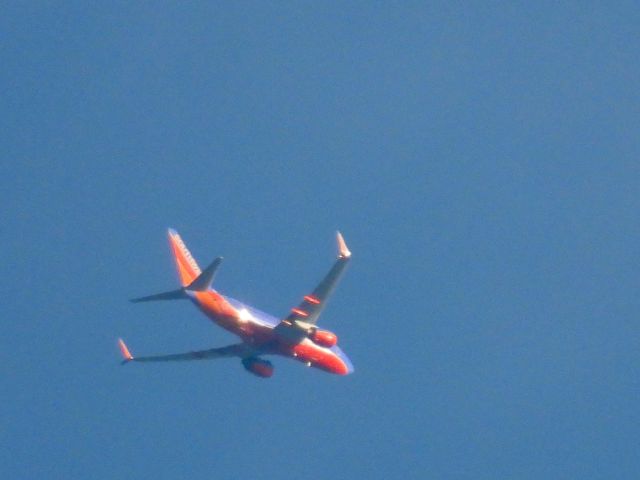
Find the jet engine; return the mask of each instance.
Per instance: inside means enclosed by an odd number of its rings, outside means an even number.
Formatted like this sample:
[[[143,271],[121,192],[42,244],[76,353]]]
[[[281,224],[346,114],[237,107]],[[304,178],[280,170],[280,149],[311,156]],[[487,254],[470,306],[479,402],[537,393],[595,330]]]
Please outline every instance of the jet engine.
[[[310,337],[313,342],[321,346],[329,348],[335,346],[338,340],[337,336],[332,332],[325,330],[320,330],[316,329],[310,333]]]
[[[268,378],[272,376],[274,371],[274,368],[271,362],[259,358],[253,357],[242,359],[242,364],[246,370],[255,375],[264,378]]]

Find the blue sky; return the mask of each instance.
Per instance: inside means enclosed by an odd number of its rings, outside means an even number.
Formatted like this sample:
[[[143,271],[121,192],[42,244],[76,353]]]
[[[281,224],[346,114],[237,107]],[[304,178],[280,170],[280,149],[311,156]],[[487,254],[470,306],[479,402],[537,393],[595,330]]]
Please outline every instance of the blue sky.
[[[0,239],[5,257],[0,267],[2,334],[0,461],[3,476],[15,478],[291,478],[443,479],[637,478],[639,346],[638,315],[640,136],[639,9],[631,2],[596,2],[470,5],[453,2],[196,3],[146,2],[48,4],[35,2],[0,6],[2,76],[0,103]],[[284,315],[325,273],[334,258],[334,230],[342,230],[355,257],[321,324],[336,331],[357,373],[342,379],[277,358],[275,375],[269,382],[247,375],[235,359],[205,363],[119,366],[115,341],[122,335],[136,353],[164,353],[226,345],[234,340],[186,303],[131,305],[126,299],[174,287],[176,281],[164,234],[168,226],[178,229],[200,263],[225,256],[215,287],[275,315]]]

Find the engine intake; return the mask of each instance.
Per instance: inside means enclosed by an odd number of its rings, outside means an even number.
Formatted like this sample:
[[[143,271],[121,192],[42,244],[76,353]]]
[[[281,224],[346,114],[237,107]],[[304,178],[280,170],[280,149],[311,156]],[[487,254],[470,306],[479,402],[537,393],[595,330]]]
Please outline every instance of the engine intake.
[[[330,348],[337,344],[338,339],[336,335],[332,332],[325,330],[314,330],[310,335],[310,339],[315,343],[324,347]]]
[[[255,375],[262,378],[268,378],[272,376],[274,371],[274,368],[271,362],[258,358],[252,357],[250,358],[246,358],[241,361],[243,365],[246,370]]]

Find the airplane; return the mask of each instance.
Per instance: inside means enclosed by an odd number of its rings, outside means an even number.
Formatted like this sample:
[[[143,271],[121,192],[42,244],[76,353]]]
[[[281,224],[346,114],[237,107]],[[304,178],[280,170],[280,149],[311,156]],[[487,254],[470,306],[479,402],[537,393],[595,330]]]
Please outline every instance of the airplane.
[[[247,371],[261,378],[270,378],[274,372],[273,363],[261,357],[268,355],[277,355],[292,358],[304,364],[333,374],[346,375],[355,371],[351,361],[337,345],[338,337],[331,331],[318,328],[317,323],[320,316],[351,258],[351,254],[341,233],[337,232],[338,255],[334,265],[313,291],[303,297],[302,301],[282,320],[220,293],[211,287],[222,257],[218,257],[202,271],[176,230],[168,229],[168,237],[181,285],[180,289],[132,299],[134,303],[154,301],[186,299],[190,300],[214,323],[240,337],[241,342],[219,348],[175,354],[148,356],[133,356],[122,339],[117,340],[123,359],[122,364],[133,362],[154,362],[204,360],[234,357],[238,357]]]

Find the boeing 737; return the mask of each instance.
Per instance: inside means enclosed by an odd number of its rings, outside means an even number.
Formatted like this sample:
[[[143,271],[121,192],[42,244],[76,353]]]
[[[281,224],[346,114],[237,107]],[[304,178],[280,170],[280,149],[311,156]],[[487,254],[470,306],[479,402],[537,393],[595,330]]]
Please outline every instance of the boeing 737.
[[[353,367],[349,359],[337,345],[338,338],[333,332],[317,328],[317,322],[347,265],[351,254],[341,234],[337,233],[338,254],[336,261],[328,273],[312,292],[304,296],[301,302],[282,320],[220,293],[212,288],[212,282],[223,257],[218,257],[202,272],[180,236],[175,230],[169,229],[168,233],[169,241],[181,284],[180,289],[133,299],[133,303],[163,300],[187,299],[192,301],[211,321],[239,337],[241,342],[224,347],[176,354],[149,356],[133,356],[122,339],[117,340],[125,363],[134,362],[158,362],[218,359],[228,357],[238,357],[245,369],[255,375],[265,378],[272,377],[274,370],[273,364],[262,357],[269,355],[278,355],[292,358],[312,367],[331,373],[345,375],[353,372]]]

